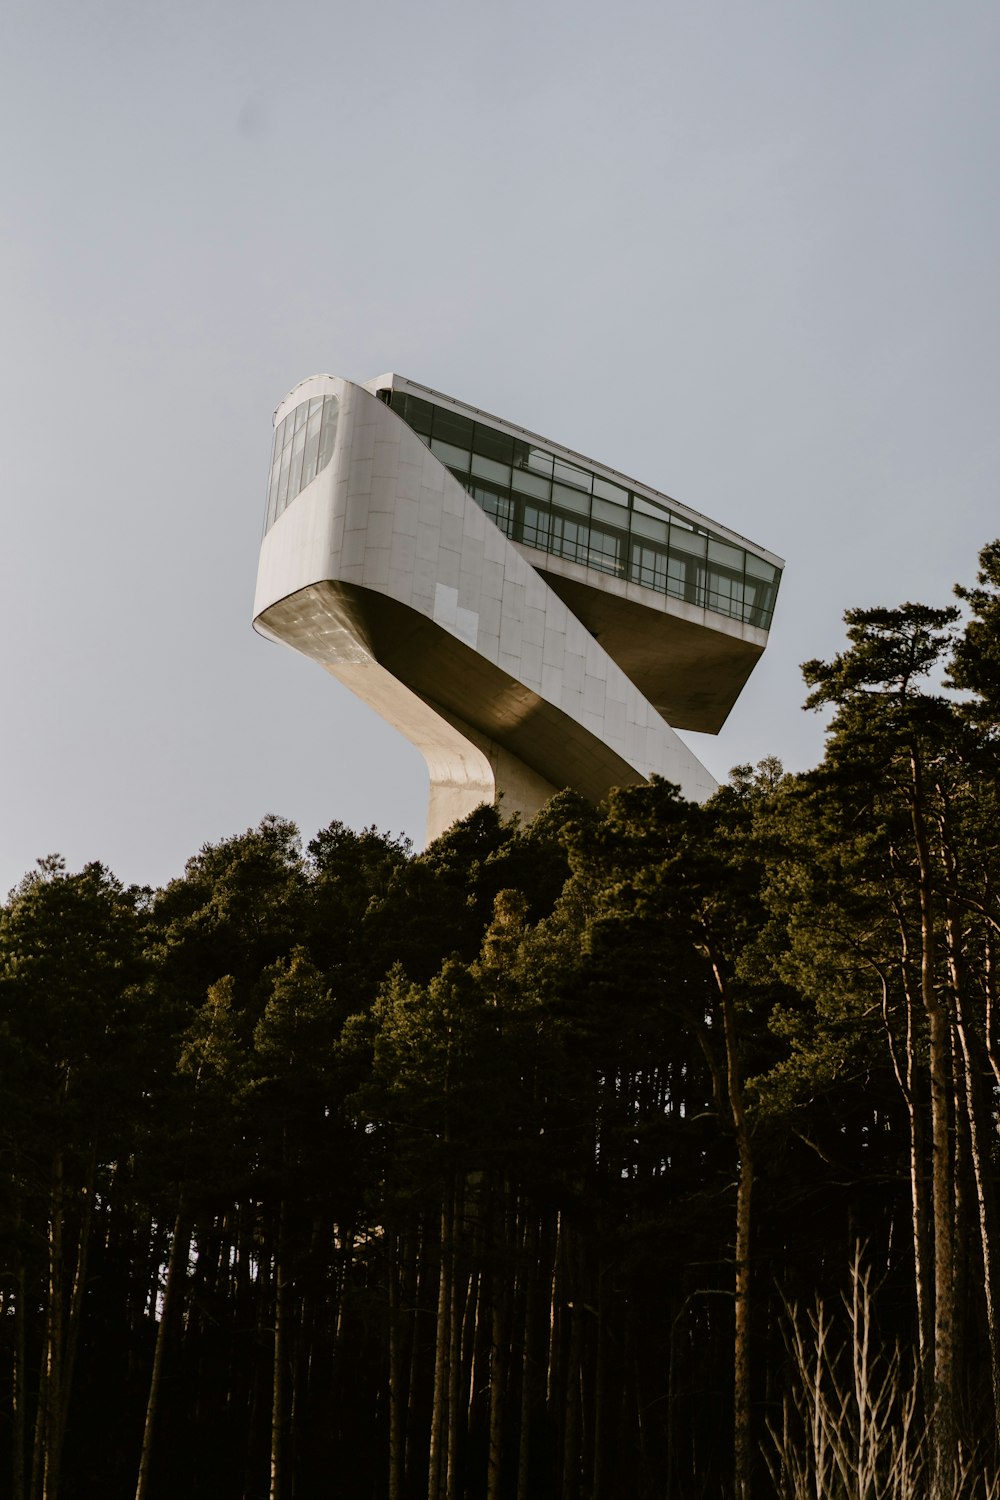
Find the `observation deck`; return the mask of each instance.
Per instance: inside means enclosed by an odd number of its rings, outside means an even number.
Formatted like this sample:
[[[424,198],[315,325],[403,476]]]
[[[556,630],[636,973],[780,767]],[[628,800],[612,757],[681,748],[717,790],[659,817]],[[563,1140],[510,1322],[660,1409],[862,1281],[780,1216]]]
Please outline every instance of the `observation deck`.
[[[673,499],[532,432],[393,373],[363,385],[320,375],[298,384],[276,410],[274,447],[254,614],[256,629],[314,658],[408,736],[423,752],[431,777],[428,839],[479,804],[503,794],[503,810],[529,815],[567,784],[597,801],[612,788],[660,774],[700,801],[716,784],[670,727],[718,732],[764,648],[781,574],[781,559]]]

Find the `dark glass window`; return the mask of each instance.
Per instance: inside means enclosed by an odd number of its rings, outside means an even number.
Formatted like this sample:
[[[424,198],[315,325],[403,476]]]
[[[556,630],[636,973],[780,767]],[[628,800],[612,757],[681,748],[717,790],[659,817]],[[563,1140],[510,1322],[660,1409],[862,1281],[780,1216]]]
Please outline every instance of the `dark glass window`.
[[[471,451],[474,426],[472,420],[439,407],[434,410],[432,434],[433,438],[448,443],[453,446]]]
[[[410,394],[393,392],[392,407],[412,429],[425,438],[430,435],[434,410],[432,404]]]
[[[475,428],[471,469],[474,476],[490,481],[505,488],[510,486],[514,444],[512,435],[501,433],[477,423]]]
[[[773,611],[776,592],[780,574],[778,568],[747,552],[745,563],[744,607],[743,616],[748,623],[763,628],[767,628]]]
[[[668,575],[668,559],[666,554],[653,547],[639,543],[633,545],[630,575],[635,581],[646,587],[665,593],[669,592],[667,585]]]
[[[509,467],[513,460],[514,440],[512,436],[477,423],[475,429],[473,448],[476,453],[504,464]]]
[[[550,550],[568,560],[583,563],[588,561],[590,529],[587,524],[559,514],[553,514],[551,535]]]
[[[604,572],[619,575],[623,572],[623,561],[625,553],[625,535],[608,532],[592,526],[590,533],[588,560],[589,564]]]
[[[509,494],[489,486],[473,485],[471,492],[481,508],[506,535],[510,537],[514,535],[514,502]]]
[[[526,545],[543,550],[550,550],[550,539],[553,516],[549,509],[535,504],[525,504],[522,525],[522,540]]]

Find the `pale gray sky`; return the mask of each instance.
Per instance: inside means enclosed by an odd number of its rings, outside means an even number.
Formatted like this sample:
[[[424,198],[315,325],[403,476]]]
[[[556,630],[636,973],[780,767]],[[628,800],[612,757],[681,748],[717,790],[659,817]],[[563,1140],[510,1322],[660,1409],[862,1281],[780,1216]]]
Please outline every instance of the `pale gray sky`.
[[[999,7],[967,0],[673,0],[481,3],[210,0],[7,0],[0,51],[4,328],[1,406],[7,481],[0,586],[4,650],[0,890],[48,851],[107,862],[124,880],[162,884],[202,845],[280,811],[310,835],[334,818],[422,835],[427,781],[419,754],[316,666],[253,635],[250,617],[269,456],[271,410],[293,383],[320,370],[362,380],[391,368],[534,429],[666,491],[788,559],[769,649],[720,738],[688,737],[714,774],[772,752],[798,770],[820,757],[823,725],[802,711],[801,660],[839,650],[844,607],[916,599],[942,604],[1000,526],[994,495],[1000,467],[1000,196],[997,191]]]

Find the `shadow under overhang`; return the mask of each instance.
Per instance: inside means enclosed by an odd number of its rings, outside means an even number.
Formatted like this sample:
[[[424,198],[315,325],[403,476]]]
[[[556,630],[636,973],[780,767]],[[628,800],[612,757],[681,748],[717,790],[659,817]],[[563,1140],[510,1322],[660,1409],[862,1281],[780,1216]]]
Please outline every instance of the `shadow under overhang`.
[[[527,548],[519,547],[547,584],[597,640],[635,686],[673,728],[718,734],[766,646],[767,632],[673,600],[637,585],[621,583],[595,571]]]
[[[429,706],[496,742],[555,787],[571,786],[596,803],[613,787],[642,783],[646,778],[595,734],[431,620],[405,604],[362,586],[325,580],[310,585],[270,605],[253,622],[260,633],[297,649],[333,672],[340,665],[376,665]],[[377,711],[415,742],[402,695],[394,709],[383,677]],[[350,683],[357,692],[358,674]]]

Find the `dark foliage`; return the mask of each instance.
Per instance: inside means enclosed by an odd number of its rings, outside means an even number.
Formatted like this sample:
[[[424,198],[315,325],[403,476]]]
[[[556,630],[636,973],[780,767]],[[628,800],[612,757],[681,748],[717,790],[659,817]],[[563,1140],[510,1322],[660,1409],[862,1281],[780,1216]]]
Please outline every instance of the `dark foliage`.
[[[858,1244],[877,1284],[878,1346],[912,1372],[885,1420],[901,1422],[908,1393],[925,1437],[910,1497],[967,1494],[995,1468],[1000,1389],[997,1187],[1000,793],[996,744],[1000,691],[1000,542],[983,550],[978,587],[958,590],[968,616],[918,605],[849,612],[845,652],[805,667],[811,706],[833,709],[826,758],[810,775],[784,776],[775,761],[740,769],[705,807],[689,805],[664,781],[614,793],[600,810],[565,792],[524,828],[485,806],[416,857],[405,840],[331,823],[302,850],[296,828],[277,818],[201,851],[163,892],[126,891],[98,864],[73,874],[45,859],[0,909],[0,1491],[18,1500],[339,1500],[645,1500],[796,1495],[788,1452],[815,1459],[785,1344],[792,1308],[837,1308]],[[858,1310],[829,1367],[850,1372]],[[881,1493],[903,1497],[881,1459]]]

